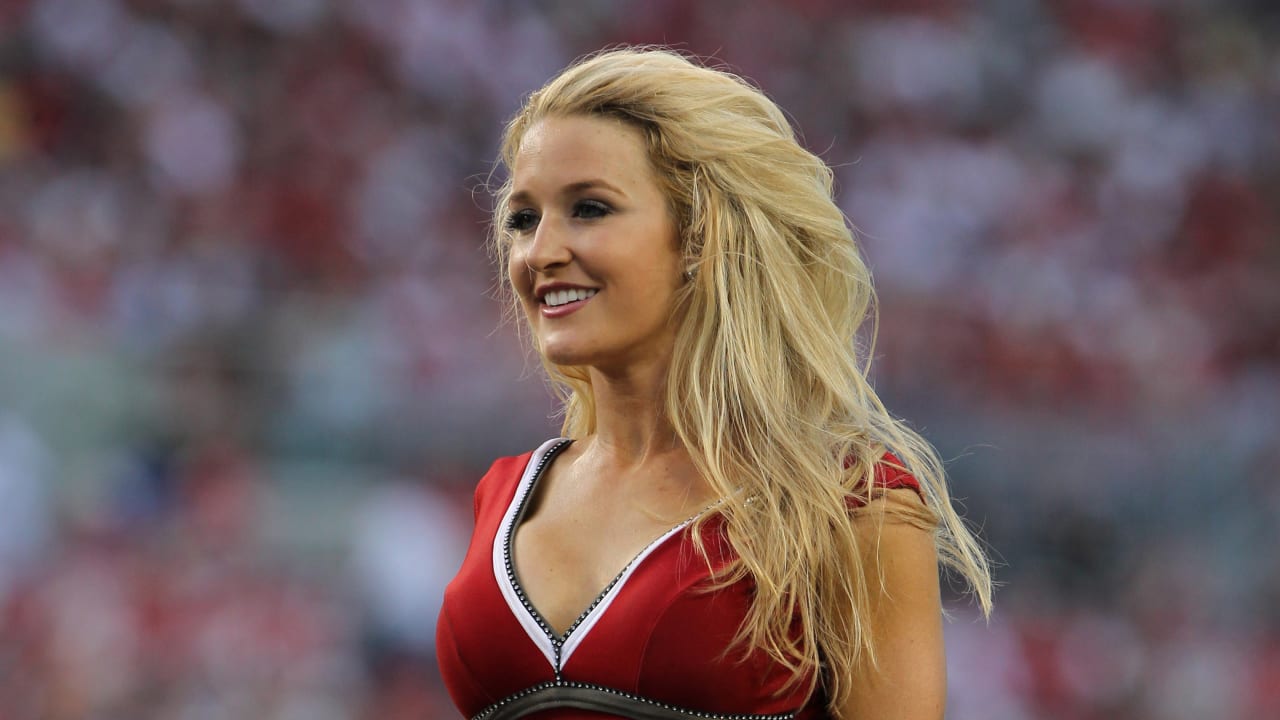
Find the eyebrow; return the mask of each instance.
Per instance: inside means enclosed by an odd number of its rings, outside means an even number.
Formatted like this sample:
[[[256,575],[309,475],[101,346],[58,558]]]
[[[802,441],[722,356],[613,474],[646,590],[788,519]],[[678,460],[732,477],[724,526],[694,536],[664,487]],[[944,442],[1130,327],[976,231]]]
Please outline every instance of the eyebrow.
[[[571,183],[562,187],[558,192],[561,195],[570,195],[593,189],[605,189],[626,198],[627,194],[614,185],[603,179],[593,178]],[[529,201],[529,193],[522,191],[517,191],[510,196],[508,203]]]

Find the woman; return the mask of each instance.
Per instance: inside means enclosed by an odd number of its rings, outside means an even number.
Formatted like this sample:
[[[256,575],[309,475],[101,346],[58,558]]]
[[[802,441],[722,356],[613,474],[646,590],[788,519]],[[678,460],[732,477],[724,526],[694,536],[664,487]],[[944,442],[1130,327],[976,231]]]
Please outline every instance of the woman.
[[[779,108],[744,81],[663,50],[622,48],[579,61],[531,96],[507,128],[501,157],[511,174],[499,193],[492,241],[545,368],[565,401],[564,435],[525,455],[498,460],[477,486],[473,545],[446,595],[438,632],[438,658],[452,697],[465,716],[479,718],[941,718],[946,693],[937,562],[948,564],[971,583],[985,612],[990,608],[990,580],[984,555],[949,503],[938,458],[926,442],[888,414],[868,384],[857,332],[873,307],[870,277],[831,193],[830,169],[799,145]]]

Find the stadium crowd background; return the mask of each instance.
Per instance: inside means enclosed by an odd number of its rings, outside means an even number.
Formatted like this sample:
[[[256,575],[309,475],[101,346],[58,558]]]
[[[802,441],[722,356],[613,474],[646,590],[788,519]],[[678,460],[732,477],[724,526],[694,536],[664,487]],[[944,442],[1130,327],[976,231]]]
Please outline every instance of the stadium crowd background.
[[[0,3],[0,719],[374,719],[453,717],[435,674],[432,643],[438,598],[467,541],[471,485],[496,455],[520,453],[556,431],[547,394],[497,300],[483,241],[489,175],[501,124],[525,94],[576,56],[614,42],[662,42],[720,60],[755,80],[791,113],[807,144],[836,167],[842,205],[858,229],[882,291],[876,379],[889,405],[935,441],[950,462],[954,488],[1000,562],[996,617],[984,626],[961,598],[952,602],[950,719],[1185,720],[1280,717],[1280,10],[1265,0],[935,0],[789,3],[400,0],[8,0]]]

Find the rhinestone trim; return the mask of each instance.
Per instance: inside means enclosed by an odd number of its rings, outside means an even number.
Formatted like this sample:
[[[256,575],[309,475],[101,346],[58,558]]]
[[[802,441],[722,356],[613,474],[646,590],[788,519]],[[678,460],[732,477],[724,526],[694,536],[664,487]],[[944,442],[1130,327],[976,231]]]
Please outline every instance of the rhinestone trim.
[[[470,720],[514,720],[526,714],[511,715],[502,711],[518,701],[531,702],[538,694],[547,694],[556,690],[569,690],[578,691],[575,703],[571,705],[565,700],[528,709],[539,712],[557,707],[574,707],[590,709],[589,705],[598,705],[601,710],[616,712],[616,700],[633,706],[642,717],[656,717],[658,713],[671,720],[794,720],[797,711],[775,714],[714,713],[683,708],[605,686],[587,683],[557,679],[535,685],[500,700],[473,716]],[[615,702],[609,703],[601,695]]]
[[[513,554],[513,541],[514,531],[522,521],[529,499],[533,494],[536,486],[546,468],[555,457],[573,441],[565,439],[548,449],[540,459],[532,475],[529,485],[520,499],[511,523],[502,529],[503,561],[507,577],[521,604],[542,630],[552,644],[555,657],[554,668],[558,677],[561,664],[561,652],[564,641],[580,621],[581,617],[568,629],[563,637],[559,636],[532,604],[518,580],[514,565]],[[592,605],[598,603],[598,598]]]

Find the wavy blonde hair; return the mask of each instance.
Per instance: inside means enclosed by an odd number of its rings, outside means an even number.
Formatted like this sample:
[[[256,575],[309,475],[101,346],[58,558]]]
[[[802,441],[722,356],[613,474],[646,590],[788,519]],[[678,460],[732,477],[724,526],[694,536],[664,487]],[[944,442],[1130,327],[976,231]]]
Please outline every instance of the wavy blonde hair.
[[[832,173],[822,160],[802,147],[779,107],[737,75],[706,67],[664,48],[623,48],[602,52],[573,64],[530,97],[506,128],[501,157],[509,169],[529,127],[546,117],[601,116],[619,119],[643,133],[649,159],[679,227],[680,249],[692,274],[679,299],[682,318],[665,388],[668,419],[699,470],[723,502],[716,508],[737,558],[719,574],[717,586],[750,578],[756,590],[735,644],[765,651],[792,671],[794,682],[822,683],[833,708],[849,699],[851,674],[875,667],[875,652],[866,618],[873,590],[859,569],[863,552],[849,517],[850,504],[876,508],[873,474],[888,448],[921,485],[927,506],[892,504],[901,519],[934,532],[941,561],[969,581],[985,614],[991,607],[991,580],[984,552],[950,503],[939,458],[928,442],[889,414],[867,380],[875,317],[872,281],[845,218],[832,199]],[[587,368],[556,365],[542,361],[565,407],[563,434],[579,439],[595,431],[596,407]],[[498,191],[492,240],[501,269],[511,250],[504,220],[511,188],[509,179]],[[870,317],[872,330],[860,348],[859,330]]]

